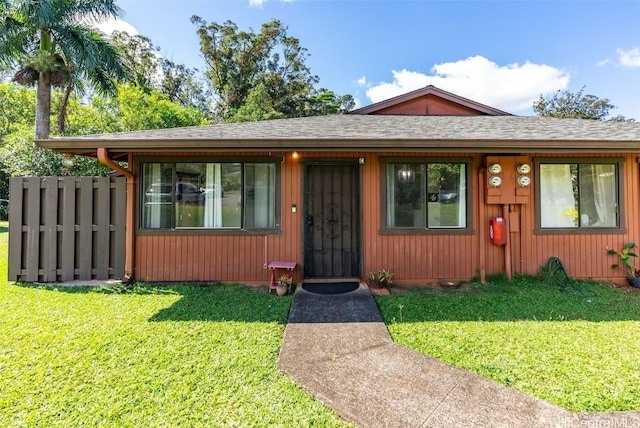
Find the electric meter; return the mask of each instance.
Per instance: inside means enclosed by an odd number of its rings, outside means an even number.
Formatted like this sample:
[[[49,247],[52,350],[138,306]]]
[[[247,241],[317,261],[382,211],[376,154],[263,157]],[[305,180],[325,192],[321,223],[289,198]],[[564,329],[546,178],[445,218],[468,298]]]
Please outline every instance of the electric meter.
[[[489,185],[493,187],[499,187],[501,184],[502,180],[500,177],[496,176],[490,176],[489,179]]]
[[[517,169],[518,173],[523,174],[527,174],[531,172],[531,166],[528,164],[521,164],[517,166]]]
[[[488,169],[491,174],[499,174],[502,170],[501,165],[499,164],[493,164],[489,165]]]

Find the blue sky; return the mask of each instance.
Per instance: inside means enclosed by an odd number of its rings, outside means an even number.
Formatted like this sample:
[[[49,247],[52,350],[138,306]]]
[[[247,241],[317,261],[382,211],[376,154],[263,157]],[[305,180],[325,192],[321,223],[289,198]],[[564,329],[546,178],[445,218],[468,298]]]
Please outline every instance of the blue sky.
[[[149,37],[165,58],[202,70],[206,68],[200,54],[196,28],[190,21],[191,15],[198,15],[209,23],[231,20],[241,29],[259,31],[262,24],[276,18],[287,26],[289,35],[298,38],[311,55],[307,61],[313,74],[319,75],[321,86],[340,94],[351,94],[363,106],[431,84],[457,94],[515,114],[532,115],[531,105],[541,94],[548,95],[558,90],[578,91],[585,85],[585,92],[607,99],[618,108],[611,112],[640,120],[640,1],[519,1],[476,1],[292,0],[119,0],[118,4],[126,13],[118,28]]]

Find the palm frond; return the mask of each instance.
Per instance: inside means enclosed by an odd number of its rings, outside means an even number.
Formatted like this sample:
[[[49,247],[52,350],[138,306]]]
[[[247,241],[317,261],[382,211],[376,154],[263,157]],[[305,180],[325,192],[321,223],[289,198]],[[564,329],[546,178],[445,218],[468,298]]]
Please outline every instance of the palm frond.
[[[66,32],[57,34],[61,42],[58,46],[64,54],[67,61],[76,73],[87,76],[96,89],[102,93],[113,93],[115,86],[115,81],[124,81],[131,78],[132,72],[125,64],[117,48],[99,34],[81,26],[67,27]]]
[[[56,8],[60,7],[58,6],[59,0],[45,0],[39,1],[19,0],[14,3],[14,10],[13,14],[14,18],[24,26],[38,29],[47,28],[53,23],[57,21]]]
[[[114,0],[75,0],[73,4],[65,8],[65,15],[60,17],[60,20],[65,22],[69,25],[76,24],[85,25],[89,24],[91,25],[106,21],[115,18],[119,18],[124,15],[124,11],[116,4]],[[68,3],[66,0],[53,0]]]

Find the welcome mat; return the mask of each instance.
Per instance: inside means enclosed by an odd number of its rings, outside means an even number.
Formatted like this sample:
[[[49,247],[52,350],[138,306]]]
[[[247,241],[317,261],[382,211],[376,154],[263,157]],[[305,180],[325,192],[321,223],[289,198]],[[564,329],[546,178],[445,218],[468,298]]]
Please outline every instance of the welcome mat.
[[[302,289],[308,292],[316,294],[332,295],[339,294],[343,294],[347,293],[352,292],[359,288],[359,283],[354,281],[354,282],[321,283],[302,283]]]

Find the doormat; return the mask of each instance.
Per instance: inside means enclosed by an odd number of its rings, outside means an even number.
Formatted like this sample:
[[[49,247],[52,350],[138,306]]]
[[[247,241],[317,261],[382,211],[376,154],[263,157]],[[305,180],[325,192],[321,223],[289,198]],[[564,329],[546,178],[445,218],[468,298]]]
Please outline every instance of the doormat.
[[[308,292],[316,294],[332,295],[339,294],[343,294],[351,292],[356,290],[359,286],[359,282],[340,282],[336,283],[302,283],[302,289]]]

